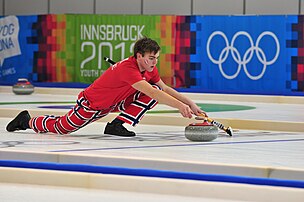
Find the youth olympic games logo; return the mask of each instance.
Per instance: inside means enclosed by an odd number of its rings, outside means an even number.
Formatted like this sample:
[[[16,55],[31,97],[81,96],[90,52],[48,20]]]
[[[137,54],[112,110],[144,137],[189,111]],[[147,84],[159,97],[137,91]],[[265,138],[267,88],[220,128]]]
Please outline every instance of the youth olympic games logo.
[[[266,70],[267,66],[272,65],[278,58],[280,51],[280,46],[279,41],[275,34],[269,31],[265,31],[260,34],[254,44],[252,37],[248,33],[244,31],[240,31],[235,34],[232,39],[230,44],[226,35],[220,31],[214,31],[209,37],[207,43],[207,53],[210,60],[215,64],[217,64],[222,75],[227,79],[234,79],[239,75],[240,71],[243,67],[246,74],[250,79],[255,80],[262,78]],[[268,35],[275,41],[276,47],[276,51],[275,56],[270,60],[268,62],[264,51],[260,46],[260,41],[263,37]],[[222,49],[219,55],[216,59],[211,55],[210,50],[210,44],[213,38],[218,35],[224,39],[226,47]],[[250,74],[247,68],[247,64],[252,60],[254,53],[256,54],[258,60],[263,66],[262,70],[260,74],[256,76]],[[251,46],[247,49],[242,58],[240,52],[234,47],[236,39],[240,36],[244,36],[248,38],[250,45]],[[227,75],[223,69],[223,64],[227,59],[230,52],[233,59],[238,65],[237,71],[231,75]]]

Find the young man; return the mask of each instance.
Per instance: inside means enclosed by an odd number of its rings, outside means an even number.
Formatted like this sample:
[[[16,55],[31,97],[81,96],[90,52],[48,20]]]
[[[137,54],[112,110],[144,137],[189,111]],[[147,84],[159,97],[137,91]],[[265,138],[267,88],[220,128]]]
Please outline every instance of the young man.
[[[134,55],[113,65],[108,69],[86,89],[79,94],[76,105],[65,116],[40,116],[31,118],[28,111],[23,111],[16,116],[6,127],[7,131],[25,130],[29,128],[33,129],[36,133],[43,133],[50,132],[58,134],[67,134],[75,131],[105,116],[111,112],[121,112],[111,123],[106,124],[104,133],[107,134],[127,137],[131,137],[137,135],[135,133],[126,129],[122,124],[127,123],[135,126],[142,118],[146,112],[154,107],[158,102],[178,109],[182,116],[186,118],[191,118],[193,114],[197,115],[202,114],[208,115],[203,111],[191,100],[165,84],[160,78],[156,65],[160,54],[160,48],[156,41],[145,37],[137,41],[134,46]]]

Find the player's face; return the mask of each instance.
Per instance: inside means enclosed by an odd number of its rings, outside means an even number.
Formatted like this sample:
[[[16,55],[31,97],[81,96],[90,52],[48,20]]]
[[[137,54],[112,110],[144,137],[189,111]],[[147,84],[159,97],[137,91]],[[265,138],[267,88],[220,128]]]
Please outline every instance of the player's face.
[[[158,61],[159,56],[159,52],[155,53],[157,54],[153,53],[145,53],[143,57],[141,54],[138,54],[138,57],[137,57],[140,70],[143,71],[145,71],[152,72]]]

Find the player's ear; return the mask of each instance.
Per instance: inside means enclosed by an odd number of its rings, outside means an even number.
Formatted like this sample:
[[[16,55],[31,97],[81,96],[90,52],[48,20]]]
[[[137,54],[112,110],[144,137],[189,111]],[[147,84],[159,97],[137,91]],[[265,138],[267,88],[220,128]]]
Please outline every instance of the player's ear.
[[[137,55],[137,58],[141,58],[145,56],[143,55],[142,54],[138,52],[136,55]]]

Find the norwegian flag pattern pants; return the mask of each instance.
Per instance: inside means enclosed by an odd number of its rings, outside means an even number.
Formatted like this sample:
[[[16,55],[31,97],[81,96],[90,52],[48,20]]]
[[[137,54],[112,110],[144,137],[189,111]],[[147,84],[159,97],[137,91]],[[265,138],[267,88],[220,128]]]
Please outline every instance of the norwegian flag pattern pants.
[[[72,132],[76,131],[85,126],[105,116],[111,112],[120,112],[117,118],[135,127],[143,117],[147,111],[151,109],[157,105],[157,101],[140,92],[138,92],[133,95],[128,97],[113,107],[108,109],[100,110],[95,110],[89,107],[89,102],[84,96],[82,91],[78,96],[75,106],[66,114],[62,116],[45,115],[43,116],[33,117],[30,121],[30,126],[35,132],[40,133],[45,133],[49,132],[57,134],[68,134]],[[154,84],[152,86],[155,88],[160,89],[160,87]]]

